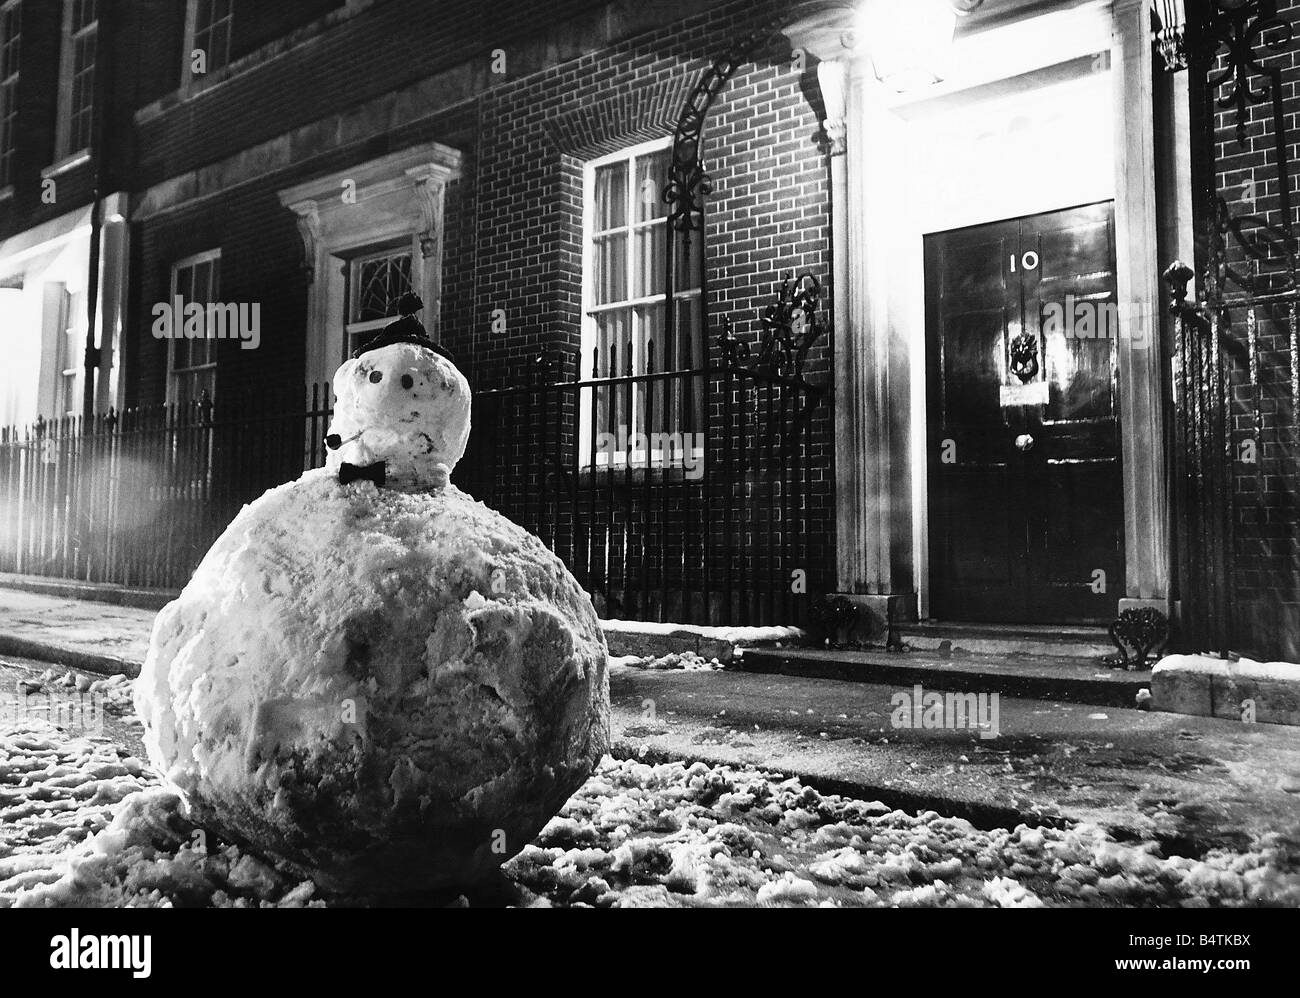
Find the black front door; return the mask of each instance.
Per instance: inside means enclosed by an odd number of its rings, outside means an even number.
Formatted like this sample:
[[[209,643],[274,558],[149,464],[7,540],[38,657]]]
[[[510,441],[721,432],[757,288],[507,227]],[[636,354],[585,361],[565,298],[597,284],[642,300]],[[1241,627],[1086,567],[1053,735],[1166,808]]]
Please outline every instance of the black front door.
[[[1115,288],[1113,203],[1107,202],[925,236],[930,613],[942,619],[1009,622],[1109,621],[1123,588],[1123,505],[1116,384],[1116,335],[1119,327]]]

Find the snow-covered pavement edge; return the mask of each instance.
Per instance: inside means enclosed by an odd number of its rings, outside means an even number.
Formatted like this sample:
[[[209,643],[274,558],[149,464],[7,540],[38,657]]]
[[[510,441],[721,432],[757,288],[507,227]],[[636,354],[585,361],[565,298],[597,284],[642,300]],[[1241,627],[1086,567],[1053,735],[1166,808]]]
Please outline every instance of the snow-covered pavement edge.
[[[1196,858],[1162,855],[1154,843],[1120,844],[1098,827],[986,829],[930,811],[914,816],[879,804],[828,794],[760,769],[669,762],[655,765],[609,758],[541,834],[506,865],[497,893],[505,902],[526,906],[1078,906],[1294,906],[1300,903],[1300,842],[1281,835],[1265,835],[1240,851],[1216,850]],[[0,737],[0,906],[294,906],[326,904],[310,881],[207,833],[186,820],[180,802],[139,762],[109,742],[67,737],[42,721],[9,728]],[[477,903],[473,891],[455,903]]]

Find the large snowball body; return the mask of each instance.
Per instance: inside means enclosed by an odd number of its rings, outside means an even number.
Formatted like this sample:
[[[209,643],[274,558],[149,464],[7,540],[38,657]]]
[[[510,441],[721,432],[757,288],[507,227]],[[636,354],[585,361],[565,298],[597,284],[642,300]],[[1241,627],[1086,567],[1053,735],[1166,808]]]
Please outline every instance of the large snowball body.
[[[413,495],[358,482],[342,485],[323,468],[268,492],[243,510],[209,552],[180,596],[159,614],[135,696],[150,758],[184,794],[199,822],[297,865],[326,890],[374,896],[473,883],[521,849],[584,781],[608,746],[607,650],[591,602],[565,567],[537,538],[453,487]]]

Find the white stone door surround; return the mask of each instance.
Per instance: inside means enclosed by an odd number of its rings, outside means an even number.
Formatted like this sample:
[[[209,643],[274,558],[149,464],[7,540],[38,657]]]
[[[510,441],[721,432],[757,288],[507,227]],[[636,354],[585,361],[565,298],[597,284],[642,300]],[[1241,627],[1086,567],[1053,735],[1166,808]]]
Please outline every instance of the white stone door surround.
[[[448,182],[459,176],[461,153],[434,141],[361,163],[279,191],[280,202],[295,213],[303,243],[309,283],[306,340],[306,377],[311,382],[329,381],[344,355],[345,291],[344,260],[349,253],[379,244],[409,239],[412,250],[412,285],[425,303],[420,318],[433,339],[437,340],[440,306],[444,194]]]
[[[920,272],[921,241],[901,248],[891,225],[899,199],[892,157],[905,140],[907,126],[898,104],[882,92],[859,48],[847,48],[845,13],[832,10],[787,30],[790,42],[824,61],[818,71],[831,139],[836,435],[837,588],[882,612],[889,603],[901,619],[926,610],[927,562],[923,312],[899,302],[896,287],[900,252],[914,274]],[[1141,600],[1164,606],[1168,597],[1168,542],[1159,326],[1160,282],[1156,246],[1154,119],[1148,0],[1083,3],[987,30],[975,44],[956,43],[949,78],[924,96],[932,99],[992,80],[1024,74],[1109,51],[1110,109],[1120,322],[1118,357],[1124,491],[1126,579],[1116,590],[1117,608]],[[961,66],[963,51],[988,50],[983,67]]]

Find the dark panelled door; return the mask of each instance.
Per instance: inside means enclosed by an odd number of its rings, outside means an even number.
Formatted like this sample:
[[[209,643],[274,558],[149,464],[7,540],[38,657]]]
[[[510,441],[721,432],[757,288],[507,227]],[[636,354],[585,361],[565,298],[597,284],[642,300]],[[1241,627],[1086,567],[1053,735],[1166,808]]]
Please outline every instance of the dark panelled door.
[[[1061,622],[1111,619],[1123,584],[1123,507],[1116,392],[1117,320],[1112,201],[926,236],[927,417],[931,614],[941,619],[1008,622]]]

